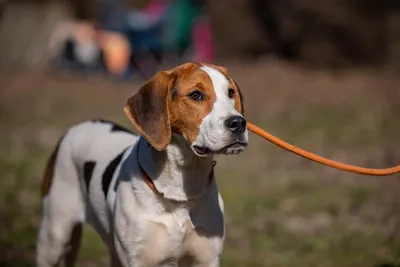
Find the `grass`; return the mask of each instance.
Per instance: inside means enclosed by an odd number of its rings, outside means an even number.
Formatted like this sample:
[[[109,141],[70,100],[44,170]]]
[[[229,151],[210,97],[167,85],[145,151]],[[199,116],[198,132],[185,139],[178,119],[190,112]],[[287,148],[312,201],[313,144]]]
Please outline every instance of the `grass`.
[[[218,157],[217,173],[219,187],[225,202],[227,234],[222,261],[222,267],[239,266],[257,267],[262,266],[333,266],[400,266],[400,211],[398,175],[382,178],[368,177],[337,171],[308,161],[279,149],[252,135],[250,146],[242,155],[229,157]],[[381,73],[374,73],[367,70],[332,74],[328,72],[303,70],[278,64],[273,66],[264,62],[254,66],[232,63],[228,68],[241,86],[246,102],[246,118],[286,140],[316,153],[345,162],[370,167],[386,167],[400,163],[399,144],[400,127],[397,122],[400,114],[399,95],[393,88],[399,88],[400,80]],[[132,128],[122,112],[122,104],[140,85],[133,83],[112,83],[99,78],[87,79],[72,77],[51,77],[38,73],[4,71],[0,75],[0,83],[4,86],[0,93],[0,169],[2,182],[0,188],[0,266],[11,267],[34,266],[35,242],[40,214],[40,184],[44,165],[58,139],[68,127],[83,120],[100,117],[111,119]],[[104,266],[108,264],[108,256],[101,240],[93,230],[86,227],[78,266]]]

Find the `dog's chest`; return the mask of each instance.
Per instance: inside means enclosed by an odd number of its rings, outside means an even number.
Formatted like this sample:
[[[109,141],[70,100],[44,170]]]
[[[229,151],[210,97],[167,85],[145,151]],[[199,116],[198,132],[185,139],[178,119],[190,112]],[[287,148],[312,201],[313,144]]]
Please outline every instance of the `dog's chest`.
[[[183,207],[175,209],[174,211],[166,214],[154,220],[149,225],[149,232],[150,234],[147,239],[146,247],[153,248],[144,255],[144,261],[150,265],[169,262],[174,263],[186,260],[200,261],[208,258],[203,255],[218,255],[220,248],[220,240],[201,235],[207,230],[203,222],[194,220],[189,211],[189,210]]]
[[[150,227],[150,231],[151,235],[156,237],[165,236],[165,243],[168,243],[170,248],[173,250],[180,250],[187,236],[191,234],[196,228],[196,226],[192,220],[190,214],[189,210],[185,207],[178,207],[171,211],[167,212],[160,216],[155,217],[151,221]]]

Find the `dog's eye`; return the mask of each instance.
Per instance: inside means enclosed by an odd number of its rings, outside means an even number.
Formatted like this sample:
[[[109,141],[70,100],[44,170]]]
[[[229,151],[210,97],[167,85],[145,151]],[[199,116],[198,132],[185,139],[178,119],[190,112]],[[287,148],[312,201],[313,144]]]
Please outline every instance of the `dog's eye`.
[[[235,93],[234,89],[230,88],[228,91],[228,96],[229,98],[233,98]]]
[[[199,91],[197,90],[189,94],[189,97],[192,99],[197,101],[205,99],[204,98],[204,97],[202,93]]]

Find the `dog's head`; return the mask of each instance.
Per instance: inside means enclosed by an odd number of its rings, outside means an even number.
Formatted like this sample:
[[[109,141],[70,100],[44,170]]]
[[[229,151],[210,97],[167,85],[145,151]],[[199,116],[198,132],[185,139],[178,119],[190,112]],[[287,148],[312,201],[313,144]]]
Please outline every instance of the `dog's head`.
[[[207,156],[215,154],[235,154],[241,152],[248,144],[248,133],[245,120],[243,116],[244,111],[242,95],[238,86],[228,74],[227,70],[222,67],[208,64],[186,63],[167,71],[160,71],[142,86],[138,92],[127,100],[124,110],[135,126],[151,145],[156,149],[160,151],[164,150],[170,142],[172,134],[177,134],[182,136],[198,156]]]

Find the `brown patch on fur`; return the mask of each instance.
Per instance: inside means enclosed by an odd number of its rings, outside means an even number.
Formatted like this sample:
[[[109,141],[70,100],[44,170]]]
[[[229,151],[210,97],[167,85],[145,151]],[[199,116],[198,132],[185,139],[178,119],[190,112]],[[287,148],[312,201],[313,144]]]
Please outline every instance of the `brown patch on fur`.
[[[177,76],[178,77],[176,81],[175,86],[177,92],[175,99],[169,98],[169,108],[171,123],[171,125],[173,132],[180,134],[190,143],[194,142],[200,130],[200,125],[204,117],[211,112],[213,105],[216,100],[216,95],[214,91],[213,85],[211,80],[207,73],[201,70],[198,64],[189,63],[183,67],[176,70]],[[188,95],[197,90],[203,94],[204,99],[202,100],[196,101],[188,97]]]
[[[68,267],[75,266],[74,262],[75,263],[81,243],[83,228],[83,224],[79,223],[75,225],[74,226],[72,230],[69,242],[69,246],[70,248],[68,251],[65,256],[65,266]]]
[[[241,91],[236,81],[234,81],[231,79],[233,82],[234,88],[236,88],[237,94],[235,94],[235,109],[237,110],[244,116],[245,111],[244,104],[244,99]]]
[[[142,86],[136,94],[127,100],[124,110],[126,114],[137,129],[156,150],[164,150],[171,140],[171,130],[168,105],[169,93],[176,79],[176,75],[161,70]]]
[[[61,142],[63,138],[60,138],[47,163],[41,188],[41,194],[42,198],[43,198],[48,195],[49,191],[50,190],[54,174],[54,167],[58,152]]]
[[[211,79],[205,72],[200,70],[201,64],[190,62],[178,66],[167,71],[163,71],[159,72],[140,88],[138,92],[127,101],[124,110],[134,125],[155,149],[160,150],[164,150],[171,140],[171,132],[182,135],[185,139],[191,143],[195,140],[199,132],[201,123],[203,119],[211,110],[216,98]],[[204,99],[199,101],[192,100],[187,96],[195,90],[199,90],[203,93]]]

